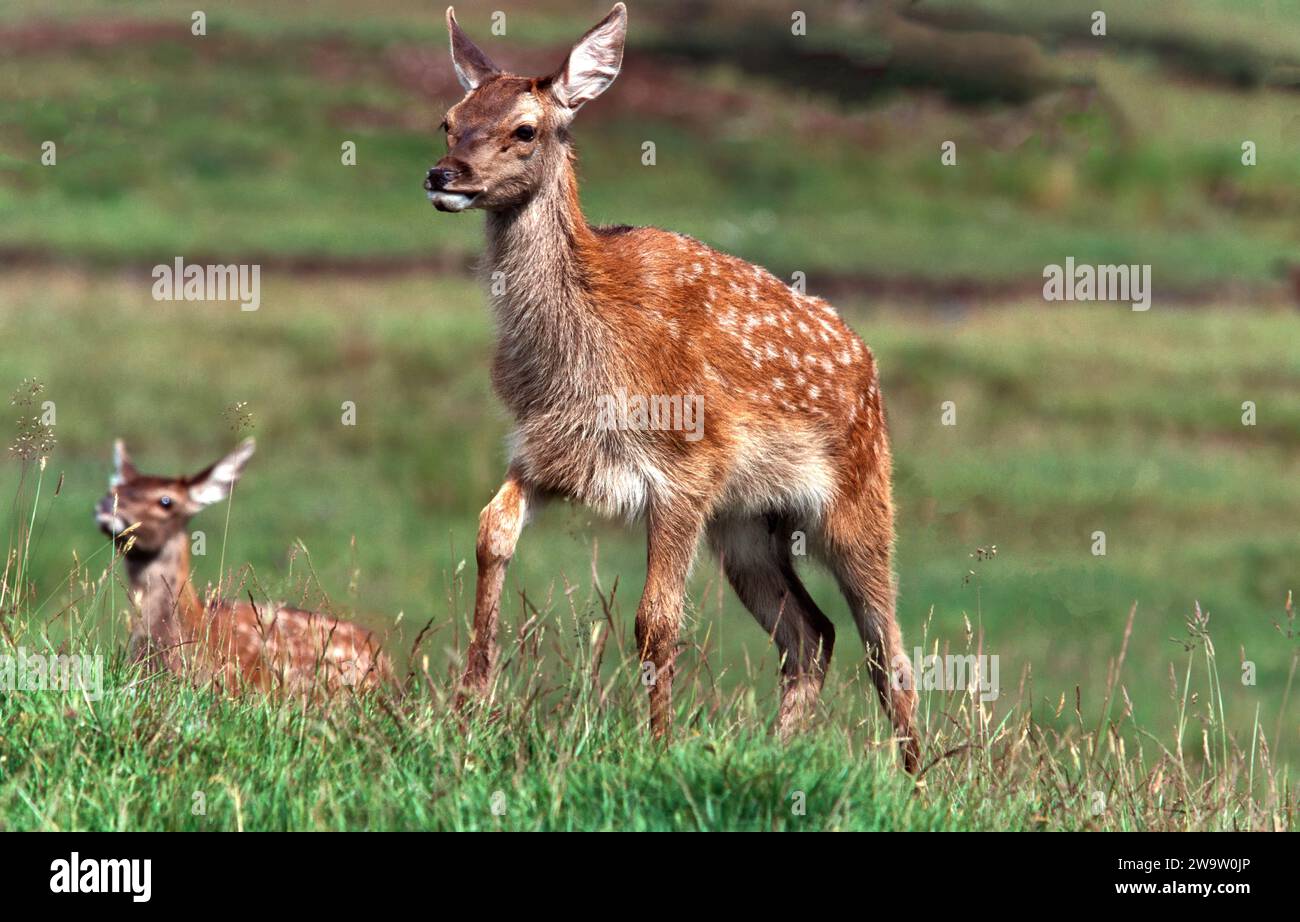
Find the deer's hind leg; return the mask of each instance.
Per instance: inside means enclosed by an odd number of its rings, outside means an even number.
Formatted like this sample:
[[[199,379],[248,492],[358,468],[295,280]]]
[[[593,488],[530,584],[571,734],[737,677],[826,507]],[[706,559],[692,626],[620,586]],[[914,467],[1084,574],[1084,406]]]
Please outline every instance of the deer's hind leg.
[[[905,769],[915,774],[919,760],[919,743],[912,720],[916,701],[910,658],[905,653],[895,611],[895,589],[891,560],[893,541],[892,509],[887,471],[860,495],[842,499],[827,511],[821,553],[832,570],[847,601],[866,650],[868,670],[881,703],[891,721],[903,755]]]
[[[813,600],[794,571],[791,548],[792,527],[778,517],[721,518],[709,527],[709,541],[738,597],[776,644],[781,657],[782,693],[777,732],[785,739],[807,720],[819,696],[834,643],[834,627]]]

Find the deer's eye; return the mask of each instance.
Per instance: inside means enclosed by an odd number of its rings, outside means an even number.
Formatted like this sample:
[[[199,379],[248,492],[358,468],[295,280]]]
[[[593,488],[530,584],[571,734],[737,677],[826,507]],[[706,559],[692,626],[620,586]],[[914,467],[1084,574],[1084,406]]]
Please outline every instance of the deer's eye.
[[[159,500],[159,504],[164,508],[170,508],[172,504],[172,499],[168,496],[162,496]]]
[[[532,141],[535,137],[535,127],[528,125],[522,125],[517,128],[514,133],[515,137],[522,141]]]

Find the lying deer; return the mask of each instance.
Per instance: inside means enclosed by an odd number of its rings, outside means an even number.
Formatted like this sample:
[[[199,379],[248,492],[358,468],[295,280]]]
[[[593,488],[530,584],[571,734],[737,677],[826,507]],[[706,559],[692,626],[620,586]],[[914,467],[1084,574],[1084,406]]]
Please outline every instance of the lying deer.
[[[392,679],[391,666],[371,631],[328,615],[284,606],[254,606],[251,602],[202,601],[191,582],[189,520],[202,509],[228,497],[255,449],[252,438],[197,475],[173,479],[139,474],[120,440],[115,444],[115,468],[108,493],[96,505],[96,519],[102,531],[112,537],[124,558],[132,599],[139,613],[132,629],[130,647],[133,660],[154,662],[174,672],[209,681],[228,691],[249,688],[297,693],[334,692],[345,686],[366,691]]]
[[[634,631],[649,690],[651,730],[660,737],[670,729],[672,679],[687,578],[700,538],[706,536],[739,598],[779,645],[784,679],[778,727],[783,736],[801,724],[820,693],[834,638],[833,627],[796,575],[791,547],[802,541],[831,568],[856,620],[875,687],[900,740],[907,769],[915,771],[919,751],[912,724],[915,696],[895,614],[891,458],[878,376],[872,353],[826,302],[794,290],[758,266],[723,254],[689,237],[649,227],[592,227],[580,208],[570,127],[576,111],[610,87],[621,67],[628,13],[622,2],[581,38],[555,73],[530,79],[503,72],[467,36],[447,9],[452,61],[466,94],[442,120],[449,152],[426,175],[425,190],[439,212],[483,209],[498,335],[492,382],[517,422],[507,477],[479,520],[474,626],[462,684],[463,694],[485,694],[497,659],[497,631],[504,574],[528,515],[545,497],[568,497],[606,513],[646,519],[649,568]],[[706,425],[699,429],[657,424],[644,409],[682,406],[687,399],[704,408]],[[612,402],[643,411],[609,413]]]

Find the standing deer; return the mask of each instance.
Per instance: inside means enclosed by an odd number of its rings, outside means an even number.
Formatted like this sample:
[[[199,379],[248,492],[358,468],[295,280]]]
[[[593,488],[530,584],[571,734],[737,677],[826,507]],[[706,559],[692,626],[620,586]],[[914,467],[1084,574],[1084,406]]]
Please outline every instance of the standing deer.
[[[231,453],[195,476],[172,479],[139,474],[120,439],[114,446],[115,468],[108,492],[96,505],[96,519],[102,531],[113,538],[125,561],[132,600],[139,613],[131,632],[130,649],[133,660],[154,662],[175,673],[211,682],[228,691],[248,688],[297,694],[332,693],[346,686],[364,692],[392,679],[391,665],[371,631],[329,615],[283,606],[256,607],[249,602],[201,601],[191,581],[189,520],[204,508],[228,497],[256,447],[250,438]]]
[[[895,615],[891,459],[877,372],[871,352],[826,302],[792,289],[764,270],[682,235],[648,227],[590,227],[580,207],[570,126],[576,112],[610,86],[621,68],[627,11],[620,3],[575,44],[560,69],[531,79],[501,72],[446,11],[452,60],[466,94],[442,120],[449,151],[428,173],[423,186],[438,211],[486,210],[487,268],[492,273],[498,338],[492,370],[493,386],[516,420],[506,481],[479,517],[474,621],[461,695],[485,695],[496,662],[500,599],[505,573],[528,515],[546,497],[569,497],[604,513],[645,518],[648,533],[647,578],[636,616],[636,643],[648,676],[652,733],[662,737],[670,730],[672,681],[687,578],[700,538],[706,536],[738,596],[779,647],[783,677],[778,729],[785,737],[803,722],[820,693],[834,640],[833,627],[795,574],[791,544],[800,539],[833,570],[867,650],[869,672],[901,745],[906,770],[916,771],[919,749],[912,722],[915,694]],[[707,426],[662,425],[663,409],[702,406]]]

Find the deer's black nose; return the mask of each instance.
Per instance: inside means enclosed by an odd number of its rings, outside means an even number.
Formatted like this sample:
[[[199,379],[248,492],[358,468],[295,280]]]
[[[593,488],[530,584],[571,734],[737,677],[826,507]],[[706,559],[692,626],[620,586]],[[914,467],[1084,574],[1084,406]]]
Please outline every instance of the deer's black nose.
[[[445,168],[434,167],[429,170],[424,183],[424,187],[426,191],[442,191],[455,177],[459,175],[459,171]]]

